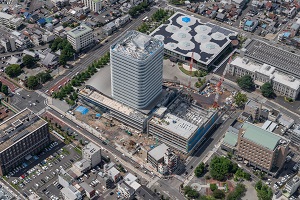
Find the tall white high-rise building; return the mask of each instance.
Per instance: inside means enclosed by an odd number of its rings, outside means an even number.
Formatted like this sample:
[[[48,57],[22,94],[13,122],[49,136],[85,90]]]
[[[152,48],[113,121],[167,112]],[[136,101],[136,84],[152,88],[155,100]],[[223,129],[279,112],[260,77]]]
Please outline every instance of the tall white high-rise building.
[[[133,30],[128,32],[116,42],[112,45],[110,49],[112,97],[116,100],[137,109],[142,109],[147,107],[162,91],[163,59],[163,42],[153,37],[152,37]]]
[[[97,11],[101,10],[101,0],[82,0],[82,4],[83,2],[85,6],[90,8],[90,10],[94,12],[99,12]]]

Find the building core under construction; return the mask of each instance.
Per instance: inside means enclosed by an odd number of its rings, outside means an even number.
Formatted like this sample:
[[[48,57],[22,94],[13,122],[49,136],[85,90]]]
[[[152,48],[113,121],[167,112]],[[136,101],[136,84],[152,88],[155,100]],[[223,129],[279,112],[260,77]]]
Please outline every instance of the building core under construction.
[[[205,138],[205,136],[214,125],[218,116],[218,112],[212,109],[208,110],[194,104],[190,103],[188,99],[184,98],[184,96],[178,96],[172,104],[167,108],[162,107],[155,112],[153,117],[149,120],[148,127],[148,133],[152,135],[162,142],[173,148],[182,152],[182,153],[189,154],[193,152],[193,150],[199,146]]]

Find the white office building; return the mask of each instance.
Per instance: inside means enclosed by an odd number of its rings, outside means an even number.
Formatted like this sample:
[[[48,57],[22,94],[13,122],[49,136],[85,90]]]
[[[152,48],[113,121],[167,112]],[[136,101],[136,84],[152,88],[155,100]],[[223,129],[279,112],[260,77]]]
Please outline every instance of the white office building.
[[[227,72],[231,75],[241,77],[245,75],[250,75],[253,79],[255,84],[259,87],[263,85],[264,83],[269,82],[273,85],[273,89],[276,94],[294,99],[296,99],[300,91],[300,80],[288,75],[282,73],[277,71],[276,68],[267,64],[258,64],[250,61],[246,58],[236,57],[230,64],[230,66]]]
[[[82,154],[83,158],[84,159],[88,160],[91,164],[91,166],[92,168],[99,164],[101,161],[101,150],[98,146],[93,143],[90,142],[90,143],[84,146],[82,150]]]
[[[127,33],[111,46],[110,50],[111,68],[111,74],[112,96],[114,99],[137,109],[143,109],[150,105],[153,100],[161,94],[162,90],[163,57],[163,50],[164,52],[163,42],[157,39],[142,33],[135,31],[128,31]]]
[[[101,10],[101,0],[82,0],[82,4],[83,2],[85,6],[89,8],[90,8],[90,10],[94,12],[99,12],[97,11]]]
[[[78,52],[83,49],[87,47],[93,43],[94,41],[94,37],[92,29],[84,24],[81,24],[81,25],[67,32],[67,38],[68,40],[71,44],[76,52]]]
[[[289,197],[295,193],[299,187],[300,185],[300,179],[298,175],[294,176],[291,180],[289,180],[285,186],[286,194],[287,197]]]

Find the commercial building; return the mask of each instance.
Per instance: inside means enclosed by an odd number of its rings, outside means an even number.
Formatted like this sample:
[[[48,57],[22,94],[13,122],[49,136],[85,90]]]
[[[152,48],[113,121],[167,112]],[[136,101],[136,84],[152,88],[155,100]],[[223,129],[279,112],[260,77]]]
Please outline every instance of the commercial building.
[[[69,173],[62,169],[61,169],[59,174],[58,177],[58,183],[64,187],[61,189],[61,193],[64,200],[77,200],[82,199],[82,193],[74,186],[75,182],[75,180]]]
[[[237,152],[238,136],[239,130],[231,126],[230,126],[226,132],[223,140],[221,144],[221,149],[231,153],[234,154],[238,153]]]
[[[112,99],[96,91],[95,91],[85,88],[86,89],[80,91],[80,96],[85,103],[92,106],[96,105],[96,106],[106,110],[111,117],[125,124],[134,128],[139,131],[144,132],[146,132],[147,122],[148,116],[139,111]]]
[[[300,185],[300,177],[297,175],[295,176],[290,180],[286,183],[285,187],[285,191],[287,191],[283,194],[288,197],[289,197],[295,193],[299,187]]]
[[[12,15],[8,14],[4,12],[0,12],[0,24],[6,26],[10,28],[14,28],[15,29],[19,27],[22,23],[22,19],[21,18],[17,18]]]
[[[124,178],[123,180],[122,180],[117,184],[118,188],[118,194],[121,195],[119,196],[124,198],[122,199],[133,199],[135,194],[135,193],[140,186],[141,188],[141,185],[140,184],[135,181],[137,181],[137,177],[130,173],[128,173]]]
[[[296,99],[300,91],[300,80],[282,72],[276,71],[279,69],[267,64],[260,64],[252,62],[249,59],[240,57],[236,57],[230,64],[227,72],[232,75],[240,77],[246,75],[250,75],[253,79],[257,87],[261,87],[264,83],[269,82],[272,84],[274,92],[279,95],[285,96],[294,99]]]
[[[171,16],[167,22],[161,25],[150,34],[152,36],[164,42],[165,54],[169,56],[174,60],[177,60],[184,63],[188,63],[191,59],[193,53],[194,60],[193,65],[194,68],[201,68],[205,70],[211,69],[213,64],[228,50],[231,45],[231,39],[236,39],[237,32],[227,29],[218,25],[213,24],[209,22],[205,23],[201,22],[198,18],[184,14],[184,13],[177,12]]]
[[[245,122],[242,127],[239,131],[238,138],[238,156],[244,160],[244,162],[248,162],[248,164],[253,166],[274,176],[282,167],[284,163],[289,150],[289,145],[290,141],[280,136],[269,131],[263,129],[247,122]]]
[[[300,146],[300,125],[298,124],[297,123],[294,127],[294,128],[291,133],[291,143],[298,147]]]
[[[50,137],[48,123],[44,120],[35,114],[30,110],[26,108],[3,122],[0,125],[0,175],[6,174],[11,170],[20,165],[25,161],[25,157],[29,155],[33,155],[38,153],[50,143]]]
[[[158,168],[158,164],[163,162],[164,160],[164,155],[167,151],[169,148],[168,146],[163,143],[161,144],[148,152],[147,153],[147,162],[151,164],[157,171]]]
[[[300,79],[300,70],[299,66],[300,60],[300,56],[298,55],[282,49],[268,44],[265,42],[257,40],[252,40],[245,48],[242,53],[243,54],[248,58],[260,64],[266,64],[275,67],[277,71],[287,75],[292,76],[298,79]]]
[[[248,100],[248,101],[245,105],[244,112],[245,112],[251,115],[253,120],[256,121],[254,120],[259,120],[259,119],[261,115],[262,104],[259,103],[252,100]]]
[[[183,96],[178,96],[168,108],[166,109],[162,107],[155,112],[153,116],[148,123],[148,134],[152,135],[160,141],[164,143],[170,147],[180,151],[186,154],[189,154],[193,152],[193,150],[201,144],[209,130],[213,127],[218,117],[218,113],[214,110],[207,110],[197,105],[190,104],[188,99],[184,98]]]
[[[95,167],[96,165],[100,164],[101,160],[101,151],[100,147],[99,147],[95,144],[91,142],[89,143],[83,147],[82,152],[82,157],[90,162],[91,168]]]
[[[78,52],[83,49],[87,47],[93,43],[94,41],[94,37],[92,29],[84,24],[81,24],[81,25],[67,32],[67,38],[76,52]]]
[[[91,11],[96,12],[100,11],[102,7],[101,2],[101,0],[82,0],[82,4],[83,2],[85,6],[89,8],[90,8]]]
[[[136,31],[129,31],[110,47],[111,80],[112,90],[112,97],[116,100],[136,109],[143,109],[150,105],[162,92],[163,54],[163,43],[157,39]]]
[[[254,31],[258,25],[258,21],[256,20],[248,20],[246,21],[245,21],[243,30],[244,29],[246,31],[250,32],[254,32]]]

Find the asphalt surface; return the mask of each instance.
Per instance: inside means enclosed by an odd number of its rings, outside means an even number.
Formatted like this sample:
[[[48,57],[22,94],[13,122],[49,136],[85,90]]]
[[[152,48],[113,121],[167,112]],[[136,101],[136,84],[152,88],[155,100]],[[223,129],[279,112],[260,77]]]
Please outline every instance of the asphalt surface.
[[[109,52],[110,45],[112,45],[116,39],[120,37],[125,32],[129,30],[134,30],[139,26],[142,24],[142,19],[146,16],[150,16],[158,9],[154,7],[152,7],[149,12],[145,12],[137,18],[132,20],[133,21],[120,29],[108,38],[108,42],[101,44],[99,43],[90,50],[85,57],[80,59],[77,66],[74,66],[74,68],[66,72],[55,79],[54,80],[47,83],[46,82],[45,86],[40,90],[44,92],[53,88],[55,89],[64,82],[68,79],[70,79],[78,73],[79,73],[84,70],[91,64],[96,60],[97,60],[101,57],[106,53]]]
[[[240,114],[243,111],[237,111],[231,114],[231,110],[229,113],[229,111],[225,114],[229,115],[229,117],[226,121],[221,124],[219,128],[216,129],[206,141],[205,143],[200,146],[200,147],[194,154],[191,158],[186,164],[186,171],[188,174],[188,176],[192,174],[194,172],[194,168],[205,158],[209,151],[213,150],[215,147],[215,146],[220,140],[224,135],[224,134],[228,128]]]
[[[32,91],[27,91],[23,89],[17,89],[13,97],[11,97],[11,100],[10,104],[14,106],[16,109],[21,110],[25,109],[27,107],[34,112],[37,113],[46,108],[45,102],[45,98],[41,95],[36,92]]]

